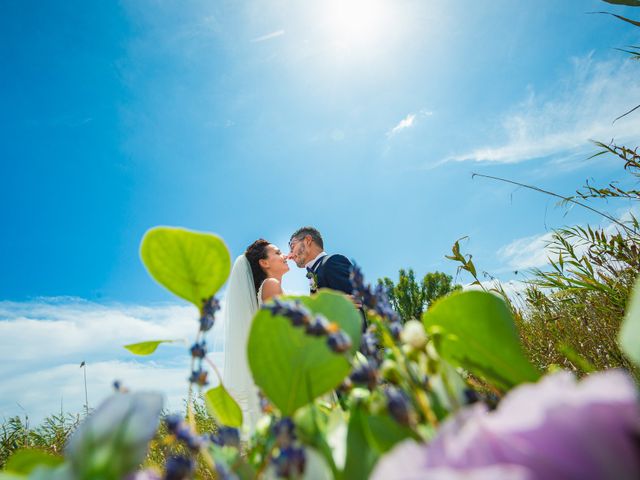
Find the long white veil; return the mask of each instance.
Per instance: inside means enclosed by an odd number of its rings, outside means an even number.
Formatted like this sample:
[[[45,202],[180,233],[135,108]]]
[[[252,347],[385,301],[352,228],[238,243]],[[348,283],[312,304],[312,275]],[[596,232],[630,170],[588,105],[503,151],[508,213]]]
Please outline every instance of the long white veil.
[[[244,255],[240,255],[235,261],[230,275],[225,298],[224,311],[224,357],[223,380],[226,387],[232,396],[240,405],[243,415],[243,423],[249,434],[253,433],[256,423],[260,416],[260,411],[257,386],[256,388],[249,368],[247,352],[248,338],[252,320],[258,309],[258,305],[251,268],[248,260]]]

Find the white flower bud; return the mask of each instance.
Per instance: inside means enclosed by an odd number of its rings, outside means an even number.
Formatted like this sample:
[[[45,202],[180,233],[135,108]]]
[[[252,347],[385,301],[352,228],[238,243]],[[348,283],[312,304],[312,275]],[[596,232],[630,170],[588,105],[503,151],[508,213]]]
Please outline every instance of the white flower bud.
[[[416,349],[422,349],[426,344],[427,340],[427,336],[424,327],[421,322],[414,320],[408,320],[404,325],[403,329],[401,333],[401,340],[405,343]]]
[[[256,423],[256,432],[260,435],[266,435],[268,432],[271,426],[271,416],[266,415],[262,415]]]

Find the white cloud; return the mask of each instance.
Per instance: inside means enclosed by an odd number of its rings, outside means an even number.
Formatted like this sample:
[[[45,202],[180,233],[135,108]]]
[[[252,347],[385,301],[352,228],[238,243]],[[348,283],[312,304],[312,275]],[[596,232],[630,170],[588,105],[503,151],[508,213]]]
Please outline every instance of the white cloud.
[[[112,382],[117,379],[133,390],[155,390],[164,393],[170,409],[180,409],[187,390],[186,378],[189,374],[189,358],[186,345],[194,338],[197,330],[197,309],[184,305],[102,305],[74,298],[45,298],[27,302],[0,302],[0,349],[3,359],[0,365],[0,384],[2,388],[0,399],[0,419],[26,413],[36,422],[48,415],[59,411],[61,399],[67,412],[81,412],[84,405],[84,389],[83,372],[79,365],[84,360],[87,365],[87,385],[90,406],[95,407],[111,390]],[[177,344],[161,345],[153,355],[146,357],[134,356],[123,348],[125,344],[158,339],[185,339]],[[222,368],[221,338],[223,334],[218,324],[208,337],[212,357],[218,366]],[[212,373],[212,384],[217,383]]]
[[[273,32],[272,32],[262,36],[255,38],[250,41],[253,43],[257,43],[262,42],[276,38],[285,34],[285,30],[278,30]]]
[[[409,128],[413,126],[416,115],[411,113],[410,113],[388,132],[387,131],[387,136],[392,136],[404,129]]]
[[[401,131],[415,126],[418,116],[425,117],[433,115],[433,112],[422,109],[417,113],[419,114],[410,113],[396,125],[392,129],[388,131],[386,135],[390,138],[396,134]]]
[[[621,140],[637,137],[640,133],[640,114],[632,114],[612,124],[614,119],[637,104],[640,98],[640,83],[636,80],[640,73],[637,62],[629,60],[595,61],[590,55],[584,58],[573,59],[572,72],[556,84],[546,93],[538,94],[531,87],[526,99],[502,116],[500,130],[505,139],[502,143],[474,148],[467,152],[446,158],[439,164],[451,161],[465,161],[507,163],[514,163],[553,156],[567,156],[595,150],[589,140],[608,141],[614,137]]]
[[[497,256],[513,270],[520,270],[543,267],[549,263],[548,259],[550,254],[546,248],[552,238],[553,232],[548,232],[538,235],[517,239],[502,247],[497,252]]]
[[[527,287],[526,283],[522,281],[516,280],[501,281],[497,279],[479,282],[481,283],[481,285],[473,284],[468,284],[463,286],[463,290],[487,290],[499,295],[500,288],[512,301],[516,301],[522,295]]]
[[[547,247],[551,241],[553,236],[553,231],[552,231],[517,239],[502,247],[497,252],[497,257],[512,270],[522,270],[534,268],[541,268],[549,265],[549,258],[557,262],[558,256]],[[619,222],[624,223],[631,220],[631,215],[638,216],[638,208],[632,207],[621,210],[617,212],[617,218]],[[606,234],[611,235],[616,234],[622,228],[613,222],[607,221],[598,227],[603,229]],[[581,255],[586,249],[586,246],[581,243],[575,243],[574,248],[577,255]]]

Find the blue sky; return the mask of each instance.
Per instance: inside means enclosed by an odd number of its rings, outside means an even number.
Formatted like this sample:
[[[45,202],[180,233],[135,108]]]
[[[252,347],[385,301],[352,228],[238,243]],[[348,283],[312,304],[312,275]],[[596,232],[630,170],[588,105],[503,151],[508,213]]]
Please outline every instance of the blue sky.
[[[310,223],[322,230],[328,250],[357,259],[370,279],[396,275],[399,268],[412,266],[420,275],[436,269],[454,274],[456,266],[444,259],[455,239],[469,234],[464,250],[473,253],[479,267],[506,280],[517,278],[512,271],[544,264],[543,241],[552,227],[603,222],[587,211],[558,209],[554,200],[507,185],[471,177],[471,172],[502,176],[568,194],[589,178],[602,182],[625,178],[618,163],[604,157],[586,160],[595,151],[588,139],[632,141],[640,134],[640,114],[612,123],[613,119],[639,102],[638,65],[613,48],[638,43],[638,29],[607,16],[585,14],[604,9],[637,18],[635,10],[594,1],[487,2],[386,0],[250,1],[3,2],[0,11],[2,74],[0,85],[1,168],[0,298],[3,302],[0,328],[12,329],[5,342],[29,341],[34,323],[15,329],[17,321],[55,322],[65,318],[81,329],[86,311],[101,312],[131,335],[138,308],[153,308],[160,318],[178,302],[149,278],[138,258],[139,240],[149,227],[164,224],[214,232],[224,237],[234,257],[260,235],[284,247],[293,229]],[[306,281],[295,267],[285,280],[285,289],[302,292]],[[130,361],[126,356],[96,347],[95,362]],[[50,357],[34,357],[30,368],[45,372],[42,362],[72,365],[52,352]],[[622,217],[631,206],[622,202],[603,206],[613,214]],[[17,412],[13,396],[0,406],[0,416]]]

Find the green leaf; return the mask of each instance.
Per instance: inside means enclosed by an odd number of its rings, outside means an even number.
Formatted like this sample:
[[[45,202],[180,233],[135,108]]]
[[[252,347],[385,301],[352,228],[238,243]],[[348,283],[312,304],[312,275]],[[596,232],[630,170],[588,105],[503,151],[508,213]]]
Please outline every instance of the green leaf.
[[[286,298],[298,299],[310,310],[315,314],[321,314],[331,321],[339,324],[341,329],[345,331],[350,337],[352,341],[350,353],[354,356],[357,352],[360,344],[362,328],[362,319],[361,314],[347,297],[341,293],[325,289],[321,289],[318,294],[313,297],[308,296],[294,297],[288,297]]]
[[[342,476],[344,480],[363,480],[368,479],[379,456],[370,446],[368,442],[364,413],[361,406],[357,406],[352,409],[348,427],[347,440],[347,449],[345,466]]]
[[[639,7],[640,5],[640,0],[602,0],[605,2],[611,4],[621,5],[625,5],[635,7]]]
[[[38,449],[24,448],[16,451],[10,457],[5,466],[5,470],[9,472],[23,474],[28,474],[38,466],[47,466],[54,467],[64,462],[63,457],[53,455],[47,452]]]
[[[326,337],[315,337],[305,334],[303,328],[292,326],[290,320],[280,315],[274,317],[268,310],[261,310],[254,318],[248,340],[248,355],[249,363],[255,382],[284,415],[291,415],[295,410],[337,387],[348,374],[351,366],[345,355],[333,353],[328,347]],[[327,291],[322,291],[313,297],[288,297],[289,300],[298,299],[315,314],[321,314],[331,321],[336,322],[352,339],[352,354],[357,350],[360,340],[361,316],[345,295]]]
[[[208,390],[205,394],[205,401],[207,409],[211,415],[213,415],[220,424],[237,428],[242,426],[243,419],[242,412],[238,404],[226,390],[223,384]]]
[[[212,234],[197,232],[175,227],[156,227],[147,231],[142,240],[140,252],[143,263],[153,278],[173,293],[201,308],[203,303],[218,291],[228,278],[231,266],[231,261],[228,249],[220,237]]]
[[[317,450],[331,470],[332,474],[332,478],[337,478],[338,472],[333,456],[334,451],[328,443],[327,432],[329,418],[327,413],[322,411],[315,403],[310,403],[295,411],[294,420],[296,427],[296,433],[302,443]],[[343,412],[339,409],[333,409],[330,414],[339,415],[338,411]]]
[[[383,454],[390,450],[398,443],[406,439],[411,438],[419,441],[420,439],[415,435],[411,429],[400,424],[386,415],[365,415],[364,419],[365,433],[370,444],[378,453]]]
[[[610,15],[615,17],[623,21],[631,24],[640,27],[640,22],[637,21],[623,16],[608,12],[602,11],[601,12],[597,12],[595,13]]]
[[[523,353],[511,313],[503,300],[490,293],[475,291],[468,291],[453,294],[438,301],[424,314],[423,321],[427,330],[434,338],[434,343],[440,355],[453,364],[483,378],[501,389],[506,390],[520,383],[536,381],[540,375]]]
[[[618,338],[619,345],[624,353],[635,365],[640,367],[640,276],[636,281],[632,292],[620,330]]]
[[[24,475],[6,471],[0,471],[0,480],[26,480],[28,477]]]
[[[154,352],[158,347],[162,343],[171,343],[176,340],[155,340],[153,341],[148,341],[132,344],[124,345],[124,347],[132,353],[136,355],[142,355],[140,356],[148,355]]]

